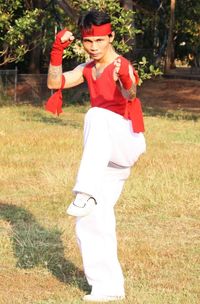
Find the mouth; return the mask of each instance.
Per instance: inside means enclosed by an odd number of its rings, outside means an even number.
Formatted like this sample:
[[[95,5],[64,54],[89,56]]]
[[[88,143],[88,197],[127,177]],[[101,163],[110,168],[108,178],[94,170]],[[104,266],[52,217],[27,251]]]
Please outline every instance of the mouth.
[[[97,57],[101,54],[97,53],[90,53],[90,56],[93,57]]]

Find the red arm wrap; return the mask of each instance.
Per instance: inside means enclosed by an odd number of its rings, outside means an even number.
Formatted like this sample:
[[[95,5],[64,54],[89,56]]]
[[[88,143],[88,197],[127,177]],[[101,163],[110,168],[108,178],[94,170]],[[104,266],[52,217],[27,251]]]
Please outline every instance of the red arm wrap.
[[[123,86],[126,90],[129,90],[132,86],[133,82],[130,76],[129,71],[129,66],[130,64],[128,60],[123,57],[120,57],[121,60],[121,64],[119,72],[118,71],[119,78]]]
[[[64,49],[68,47],[71,43],[71,41],[67,41],[63,43],[61,42],[61,38],[65,33],[65,32],[69,30],[65,29],[61,31],[56,35],[56,38],[53,44],[51,54],[50,63],[55,66],[58,66],[62,64],[62,58]]]

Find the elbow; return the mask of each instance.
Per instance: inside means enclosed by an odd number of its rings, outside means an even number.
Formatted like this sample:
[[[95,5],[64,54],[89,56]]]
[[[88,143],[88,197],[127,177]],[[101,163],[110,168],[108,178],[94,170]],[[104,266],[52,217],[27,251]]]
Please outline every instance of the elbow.
[[[47,85],[48,89],[52,89],[51,90],[53,89],[58,90],[56,89],[60,89],[61,85],[59,82],[59,84],[57,83],[52,83],[48,81],[47,80]]]
[[[136,94],[132,93],[134,94],[129,94],[129,100],[132,100],[136,98]]]
[[[47,85],[48,89],[52,90],[53,89],[57,89],[57,87],[47,83]]]
[[[52,85],[47,82],[47,88],[49,89],[53,89]]]

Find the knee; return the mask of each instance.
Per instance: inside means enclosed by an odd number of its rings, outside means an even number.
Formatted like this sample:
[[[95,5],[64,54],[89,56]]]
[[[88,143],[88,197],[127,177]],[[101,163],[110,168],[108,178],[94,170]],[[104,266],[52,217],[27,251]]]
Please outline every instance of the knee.
[[[88,234],[89,235],[92,230],[93,226],[93,223],[90,219],[90,215],[83,217],[77,217],[76,222],[75,229],[76,235],[79,240],[87,238]]]

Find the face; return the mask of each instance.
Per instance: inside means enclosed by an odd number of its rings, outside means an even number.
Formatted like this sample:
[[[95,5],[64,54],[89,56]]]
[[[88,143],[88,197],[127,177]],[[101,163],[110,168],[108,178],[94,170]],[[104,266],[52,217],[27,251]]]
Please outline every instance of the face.
[[[89,55],[90,55],[91,59],[98,60],[99,60],[105,56],[110,49],[111,48],[111,44],[113,40],[113,34],[110,38],[107,34],[107,36],[104,36],[84,37],[82,43],[83,41],[83,44],[84,48]]]

